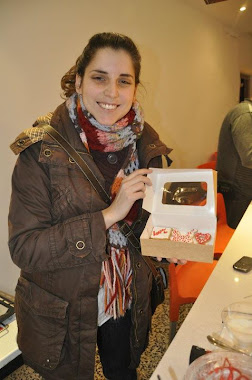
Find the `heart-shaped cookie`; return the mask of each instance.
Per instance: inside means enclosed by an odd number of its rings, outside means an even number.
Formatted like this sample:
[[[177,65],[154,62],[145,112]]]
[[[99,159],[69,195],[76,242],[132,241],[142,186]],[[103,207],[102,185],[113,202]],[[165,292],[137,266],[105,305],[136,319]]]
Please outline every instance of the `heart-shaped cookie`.
[[[206,244],[211,238],[211,234],[209,233],[204,233],[196,232],[194,236],[198,244]]]

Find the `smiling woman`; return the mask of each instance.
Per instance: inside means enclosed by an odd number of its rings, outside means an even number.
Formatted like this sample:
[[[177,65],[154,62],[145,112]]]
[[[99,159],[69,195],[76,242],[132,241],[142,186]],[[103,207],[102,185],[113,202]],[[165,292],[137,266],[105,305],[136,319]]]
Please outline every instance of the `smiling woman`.
[[[115,33],[101,33],[93,36],[76,63],[62,79],[62,86],[66,99],[52,114],[37,119],[33,127],[23,132],[12,145],[13,151],[20,154],[13,173],[12,193],[9,217],[9,244],[12,260],[22,269],[16,290],[16,314],[18,326],[18,344],[26,363],[48,380],[93,379],[96,344],[97,343],[105,377],[111,380],[135,380],[141,355],[147,345],[151,319],[151,303],[152,273],[137,249],[131,245],[127,236],[121,232],[120,226],[131,227],[138,238],[144,228],[148,215],[142,208],[142,200],[145,196],[145,188],[152,183],[146,175],[152,171],[148,167],[160,167],[162,162],[161,156],[172,151],[160,141],[156,132],[145,122],[141,108],[135,97],[140,75],[141,57],[135,44],[129,37]],[[110,201],[106,203],[94,189],[65,150],[45,133],[45,124],[49,122],[80,155],[93,175],[107,193]]]

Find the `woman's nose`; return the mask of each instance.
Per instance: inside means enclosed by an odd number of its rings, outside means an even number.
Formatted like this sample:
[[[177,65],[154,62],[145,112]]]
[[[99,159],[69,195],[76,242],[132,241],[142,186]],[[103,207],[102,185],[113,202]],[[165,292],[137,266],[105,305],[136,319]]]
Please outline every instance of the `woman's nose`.
[[[110,82],[106,87],[104,93],[107,96],[111,98],[116,98],[118,95],[118,87],[116,82]]]

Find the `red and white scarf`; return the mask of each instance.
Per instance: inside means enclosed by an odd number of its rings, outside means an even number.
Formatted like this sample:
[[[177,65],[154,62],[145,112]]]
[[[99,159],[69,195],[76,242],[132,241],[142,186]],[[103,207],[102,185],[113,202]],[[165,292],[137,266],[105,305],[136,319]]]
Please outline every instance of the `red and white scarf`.
[[[142,111],[138,103],[134,102],[129,112],[121,119],[111,126],[102,125],[86,110],[81,96],[75,93],[67,100],[66,104],[69,111],[69,115],[75,127],[79,133],[82,141],[86,148],[103,152],[115,152],[129,146],[128,160],[118,172],[112,185],[110,196],[112,202],[118,191],[123,178],[139,168],[139,164],[136,146],[136,142],[140,137],[142,133],[144,125],[144,120]],[[130,289],[132,278],[132,271],[127,239],[120,231],[117,222],[107,230],[108,242],[109,259],[102,264],[102,271],[100,285],[104,287],[105,295],[105,299],[104,303],[105,313],[115,319],[124,315],[126,310],[131,306],[132,297]],[[138,214],[138,203],[136,202],[131,209],[125,219],[130,226]]]

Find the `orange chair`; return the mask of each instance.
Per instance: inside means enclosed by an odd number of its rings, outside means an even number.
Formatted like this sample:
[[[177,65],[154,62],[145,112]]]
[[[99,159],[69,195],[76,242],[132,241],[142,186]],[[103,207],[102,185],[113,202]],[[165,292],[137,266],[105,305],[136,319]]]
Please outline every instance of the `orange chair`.
[[[208,162],[197,166],[198,169],[211,169],[215,170],[216,166],[216,161],[210,161]]]
[[[215,152],[211,155],[210,160],[210,161],[203,164],[197,166],[197,168],[208,169],[208,168],[211,169],[215,170],[216,169],[217,153],[218,152]]]
[[[194,303],[201,291],[213,270],[218,260],[214,260],[212,263],[192,262],[188,262],[184,265],[177,265],[170,263],[168,267],[169,275],[170,303],[169,315],[170,321],[170,343],[174,337],[176,333],[176,329],[177,323],[179,316],[179,307],[184,304]]]

